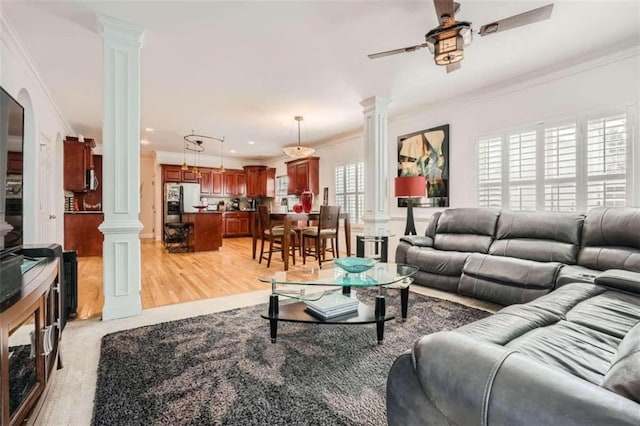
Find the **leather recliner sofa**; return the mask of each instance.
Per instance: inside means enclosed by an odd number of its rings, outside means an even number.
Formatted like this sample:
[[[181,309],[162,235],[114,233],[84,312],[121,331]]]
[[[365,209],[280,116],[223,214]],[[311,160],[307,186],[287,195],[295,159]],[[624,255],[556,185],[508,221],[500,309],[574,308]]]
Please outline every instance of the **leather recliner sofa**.
[[[586,216],[579,213],[511,212],[494,209],[462,208],[445,210],[432,215],[424,236],[406,236],[401,238],[396,250],[395,262],[417,265],[420,269],[413,278],[416,284],[453,292],[505,305],[527,302],[548,293],[558,286],[571,282],[592,282],[596,275],[607,269],[622,269],[640,273],[640,208],[599,208],[589,211]]]
[[[435,333],[418,339],[411,350],[398,358],[390,371],[387,384],[387,410],[389,425],[489,425],[640,425],[640,265],[640,209],[628,208],[593,209],[588,215],[498,212],[492,241],[486,252],[473,251],[466,256],[455,291],[510,305],[491,316],[451,331]],[[452,269],[436,269],[418,254],[419,244],[431,244],[425,252],[433,252],[438,234],[438,222],[450,214],[446,210],[435,221],[431,221],[424,237],[412,237],[398,248],[395,256],[408,262],[419,260],[424,275],[418,276],[418,281],[438,272],[454,273]],[[484,231],[475,220],[454,229]],[[451,223],[443,228],[451,231]],[[467,253],[456,247],[457,253]]]

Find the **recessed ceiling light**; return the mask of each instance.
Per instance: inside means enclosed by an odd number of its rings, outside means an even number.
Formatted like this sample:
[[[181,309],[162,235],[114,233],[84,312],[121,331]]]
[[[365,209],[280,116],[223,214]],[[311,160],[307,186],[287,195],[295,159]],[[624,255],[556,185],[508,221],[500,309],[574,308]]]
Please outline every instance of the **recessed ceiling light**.
[[[235,153],[237,151],[233,149],[228,152],[232,153]]]
[[[152,132],[156,130],[154,128],[146,127],[144,130],[148,132]]]
[[[248,141],[249,146],[250,145],[254,145],[256,143],[253,141]]]
[[[140,144],[144,145],[148,145],[150,143],[149,141],[145,139],[141,139],[140,142]]]

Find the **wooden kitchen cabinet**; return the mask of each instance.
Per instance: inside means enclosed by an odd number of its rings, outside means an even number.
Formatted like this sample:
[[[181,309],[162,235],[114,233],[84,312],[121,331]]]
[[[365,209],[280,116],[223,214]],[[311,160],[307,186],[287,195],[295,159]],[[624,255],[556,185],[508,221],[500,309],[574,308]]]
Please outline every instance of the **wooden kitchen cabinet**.
[[[171,165],[162,165],[162,174],[164,183],[169,182],[181,182],[182,177],[182,173],[181,166]]]
[[[78,138],[74,137],[67,137],[64,142],[64,172],[63,177],[64,189],[75,192],[82,192],[88,190],[87,177],[87,171],[94,167],[93,162],[93,155],[92,150],[95,146],[93,139],[85,139],[84,142],[78,142]]]
[[[275,197],[275,176],[276,168],[268,168],[265,166],[244,166],[246,181],[246,196],[251,198],[262,197]]]
[[[201,170],[200,187],[201,195],[205,196],[209,196],[213,195],[213,181],[212,183],[213,175],[213,170],[203,168]]]
[[[198,183],[199,179],[197,175],[193,172],[191,168],[187,169],[189,170],[181,170],[181,182],[190,183]]]
[[[23,161],[23,157],[22,152],[8,151],[7,164],[7,174],[11,174],[20,175],[22,174]]]
[[[98,227],[104,220],[104,214],[97,212],[66,212],[64,215],[64,250],[76,250],[78,257],[89,256],[102,256],[103,242],[104,238]]]
[[[242,170],[226,170],[224,174],[224,196],[244,197],[247,193],[246,188],[246,181],[245,172]]]
[[[308,189],[315,194],[319,193],[319,157],[307,157],[309,158],[298,159],[286,162],[287,168],[288,184],[287,193],[290,195],[299,195],[304,191]]]
[[[251,226],[252,212],[225,212],[223,217],[224,225],[224,237],[232,237],[251,236]]]

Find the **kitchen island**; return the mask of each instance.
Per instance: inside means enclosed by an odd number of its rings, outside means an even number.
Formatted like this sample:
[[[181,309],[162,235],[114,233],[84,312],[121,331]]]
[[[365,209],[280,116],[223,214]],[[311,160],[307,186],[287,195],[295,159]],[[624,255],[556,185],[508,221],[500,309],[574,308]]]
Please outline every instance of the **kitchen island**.
[[[223,216],[221,211],[204,211],[195,213],[182,213],[182,219],[183,223],[188,223],[191,227],[189,246],[191,250],[196,252],[201,251],[213,251],[217,250],[222,246],[223,228]]]

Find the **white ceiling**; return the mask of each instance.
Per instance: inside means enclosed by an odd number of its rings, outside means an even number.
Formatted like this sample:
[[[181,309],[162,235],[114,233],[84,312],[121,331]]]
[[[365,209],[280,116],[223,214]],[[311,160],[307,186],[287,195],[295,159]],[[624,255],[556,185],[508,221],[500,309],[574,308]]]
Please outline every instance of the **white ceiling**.
[[[143,149],[182,152],[182,137],[193,129],[197,133],[226,138],[225,151],[236,150],[235,156],[255,159],[279,156],[281,147],[297,143],[295,115],[303,115],[302,144],[311,145],[335,136],[358,131],[362,126],[362,110],[358,102],[373,95],[391,98],[390,116],[397,115],[530,72],[640,44],[640,3],[636,1],[557,1],[550,20],[483,38],[477,37],[466,51],[461,70],[449,74],[435,64],[427,49],[375,60],[368,59],[366,54],[422,43],[426,32],[438,24],[431,0],[413,1],[314,1],[192,2],[164,1],[3,2],[2,7],[26,46],[61,112],[77,133],[100,140],[102,116],[102,46],[94,14],[106,15],[145,27],[142,61],[142,126],[156,129],[142,134],[151,143]],[[474,29],[492,21],[544,5],[549,1],[495,1],[461,0],[461,9],[455,18],[473,22]]]

